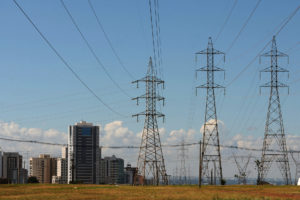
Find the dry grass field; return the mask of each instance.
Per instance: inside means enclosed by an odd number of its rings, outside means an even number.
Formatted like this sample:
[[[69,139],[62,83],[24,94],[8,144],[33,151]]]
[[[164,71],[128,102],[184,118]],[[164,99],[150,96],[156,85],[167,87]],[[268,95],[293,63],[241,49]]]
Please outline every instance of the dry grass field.
[[[182,200],[211,199],[218,200],[225,199],[229,200],[238,199],[244,200],[249,199],[257,199],[261,200],[272,199],[300,199],[300,187],[294,186],[205,186],[200,189],[196,186],[162,186],[158,187],[142,186],[125,186],[103,185],[56,185],[28,184],[26,185],[0,185],[0,199],[2,200],[6,199],[47,200],[51,199],[64,200],[80,200],[78,199],[91,200],[97,199],[106,200],[161,200],[165,199],[170,200]]]

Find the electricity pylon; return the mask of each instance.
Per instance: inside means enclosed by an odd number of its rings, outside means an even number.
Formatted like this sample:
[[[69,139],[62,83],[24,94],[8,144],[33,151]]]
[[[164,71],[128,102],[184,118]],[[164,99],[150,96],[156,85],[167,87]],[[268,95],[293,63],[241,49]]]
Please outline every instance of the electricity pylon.
[[[168,177],[166,172],[163,154],[160,139],[159,131],[157,121],[157,117],[165,117],[165,115],[161,113],[156,110],[157,101],[164,101],[166,99],[158,94],[158,88],[161,84],[164,88],[164,81],[157,77],[157,73],[155,68],[152,63],[152,59],[150,56],[150,59],[146,76],[144,78],[134,81],[139,88],[139,82],[144,82],[146,86],[146,93],[143,95],[132,99],[137,101],[137,106],[139,103],[139,99],[145,99],[146,103],[146,110],[140,113],[133,115],[133,117],[137,117],[137,121],[140,115],[145,115],[145,121],[142,136],[137,165],[138,169],[138,176],[142,177],[142,185],[151,185],[168,184]]]
[[[207,49],[200,51],[196,53],[196,59],[198,55],[205,55],[207,59],[207,65],[195,71],[197,76],[197,71],[206,72],[206,78],[207,76],[206,84],[201,85],[196,88],[196,95],[197,93],[197,89],[200,88],[206,89],[206,98],[205,119],[203,133],[202,143],[200,157],[199,183],[201,185],[203,177],[207,178],[207,182],[214,185],[217,184],[217,178],[220,185],[222,182],[223,177],[222,173],[222,169],[220,149],[219,134],[217,116],[216,110],[215,89],[223,88],[225,92],[225,88],[217,83],[216,85],[214,78],[215,78],[214,73],[220,71],[225,71],[220,68],[215,66],[214,61],[214,55],[223,55],[225,60],[225,54],[215,49],[214,49],[211,37],[209,37]]]
[[[247,178],[249,175],[250,171],[247,171],[248,166],[251,158],[252,156],[251,154],[246,156],[237,156],[234,154],[233,153],[233,157],[237,167],[239,174],[236,175],[237,179],[238,179],[238,183],[241,184],[246,185],[247,183]]]
[[[182,136],[181,144],[179,150],[179,157],[180,161],[179,184],[183,185],[186,184],[187,184],[187,174],[186,165],[187,151],[187,147],[186,149],[184,144],[185,142],[184,136]]]
[[[290,153],[294,162],[295,166],[295,185],[297,185],[297,182],[300,177],[300,152],[292,152]]]
[[[279,88],[285,88],[289,86],[280,82],[278,76],[280,72],[287,72],[289,71],[278,66],[278,58],[283,57],[287,57],[289,56],[277,50],[276,40],[274,35],[272,41],[272,46],[270,51],[263,54],[259,57],[270,57],[271,59],[270,67],[268,67],[261,71],[270,73],[270,81],[260,87],[266,88],[264,87],[270,88],[270,92],[268,110],[266,122],[265,127],[264,139],[263,144],[260,172],[260,181],[264,182],[271,167],[273,162],[276,162],[283,177],[286,185],[291,184],[291,176],[286,143],[286,140],[283,122],[280,101],[279,92]]]

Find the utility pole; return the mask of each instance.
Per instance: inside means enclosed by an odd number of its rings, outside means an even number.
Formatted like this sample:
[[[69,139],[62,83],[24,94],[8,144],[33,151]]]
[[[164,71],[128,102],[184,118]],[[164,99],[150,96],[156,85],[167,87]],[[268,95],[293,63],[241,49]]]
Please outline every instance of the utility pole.
[[[285,69],[278,66],[278,58],[285,57],[289,56],[277,50],[276,40],[274,35],[272,41],[272,46],[270,51],[263,54],[259,57],[270,57],[271,59],[270,67],[268,67],[261,71],[270,73],[270,81],[260,87],[266,88],[270,88],[270,92],[268,110],[266,122],[265,127],[264,139],[263,143],[261,163],[261,179],[262,183],[265,182],[268,173],[271,167],[272,162],[276,162],[283,177],[286,185],[291,184],[291,176],[286,143],[286,140],[283,122],[280,101],[279,92],[279,88],[285,88],[289,86],[280,82],[279,81],[278,73],[283,72],[290,72]],[[269,150],[278,150],[275,152]]]
[[[219,181],[219,184],[222,184],[223,179],[220,149],[219,134],[217,116],[216,110],[215,89],[224,89],[225,94],[225,88],[220,85],[215,83],[215,72],[224,71],[224,70],[220,68],[215,66],[214,61],[214,56],[220,54],[224,56],[224,62],[225,60],[225,54],[215,49],[214,49],[211,37],[209,37],[207,49],[200,51],[196,53],[196,59],[198,55],[205,55],[207,60],[206,66],[196,70],[196,77],[198,72],[206,72],[206,83],[197,87],[196,88],[196,96],[198,88],[206,89],[206,98],[205,117],[203,133],[202,141],[200,167],[200,173],[199,171],[200,179],[200,186],[203,178],[207,178],[207,182],[213,183],[214,182],[212,178],[213,175],[212,170],[216,170],[215,174]]]
[[[143,95],[132,99],[137,101],[137,106],[139,103],[139,99],[145,99],[146,103],[146,110],[140,113],[133,115],[133,117],[137,117],[138,121],[139,115],[145,115],[145,120],[141,143],[139,153],[137,166],[138,168],[138,175],[143,178],[143,185],[147,184],[158,185],[161,183],[167,185],[168,183],[168,177],[166,172],[163,154],[160,139],[159,131],[157,122],[157,118],[166,116],[156,110],[157,102],[162,101],[164,102],[165,98],[158,94],[158,90],[160,85],[164,86],[164,81],[157,77],[157,72],[155,68],[152,63],[152,59],[150,56],[147,73],[145,77],[141,79],[134,81],[139,88],[139,82],[144,82],[146,86],[146,93]]]
[[[202,157],[202,149],[201,151],[202,144],[200,139],[199,146],[199,170],[198,185],[200,189],[201,185],[202,173],[202,163],[201,165]]]

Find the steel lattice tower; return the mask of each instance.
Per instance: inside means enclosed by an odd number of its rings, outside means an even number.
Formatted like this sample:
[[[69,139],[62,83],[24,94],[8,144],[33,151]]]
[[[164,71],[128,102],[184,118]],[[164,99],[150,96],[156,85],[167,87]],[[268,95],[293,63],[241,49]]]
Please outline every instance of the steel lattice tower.
[[[251,158],[252,156],[251,154],[247,156],[237,156],[234,154],[233,153],[233,157],[238,170],[237,178],[238,180],[238,184],[242,184],[246,185],[247,183],[247,178],[250,172],[251,171],[247,171],[248,166]]]
[[[137,166],[138,168],[138,175],[143,178],[142,182],[145,184],[157,185],[162,184],[168,184],[168,179],[165,167],[164,159],[161,145],[159,131],[157,121],[157,117],[165,117],[165,115],[161,113],[156,110],[157,102],[160,101],[164,101],[165,98],[158,94],[159,85],[164,86],[164,81],[157,77],[157,73],[155,67],[153,66],[151,56],[150,59],[146,76],[143,78],[135,81],[132,83],[136,83],[138,87],[139,82],[144,82],[146,86],[146,94],[132,99],[137,100],[137,104],[139,104],[139,99],[145,99],[146,103],[146,111],[133,115],[133,117],[137,117],[137,120],[140,115],[145,115],[145,120],[144,127],[142,135],[141,144],[139,153]]]
[[[295,185],[297,185],[297,182],[300,177],[300,152],[291,152],[291,155],[293,160],[295,164]]]
[[[264,182],[273,162],[276,162],[283,177],[286,185],[291,184],[291,176],[286,143],[286,139],[284,129],[281,109],[279,93],[279,88],[289,87],[285,84],[279,82],[278,74],[281,72],[287,72],[289,71],[278,66],[278,58],[283,57],[287,57],[289,56],[277,50],[275,36],[273,36],[271,50],[261,55],[261,57],[271,57],[271,66],[261,71],[270,73],[270,81],[260,87],[266,87],[270,88],[270,93],[268,109],[267,117],[265,127],[264,139],[263,144],[260,172],[260,181]]]
[[[205,119],[203,133],[201,148],[200,161],[199,179],[200,186],[203,178],[207,178],[207,182],[211,184],[221,184],[223,177],[222,173],[222,169],[220,149],[219,134],[217,116],[216,110],[215,89],[221,88],[226,89],[220,85],[215,83],[215,72],[224,71],[224,70],[215,66],[214,61],[214,56],[220,54],[224,56],[224,62],[225,60],[225,54],[215,49],[214,49],[211,37],[209,37],[207,49],[200,51],[196,53],[196,59],[198,55],[206,55],[207,61],[207,65],[195,71],[197,76],[197,71],[206,72],[206,76],[207,80],[206,84],[201,85],[196,88],[196,95],[198,88],[206,89],[206,96]]]
[[[183,185],[186,184],[187,184],[187,175],[186,164],[187,152],[186,154],[187,149],[184,144],[185,144],[185,140],[183,135],[182,139],[178,154],[180,162],[180,168],[179,172],[180,170],[179,177],[179,184]]]

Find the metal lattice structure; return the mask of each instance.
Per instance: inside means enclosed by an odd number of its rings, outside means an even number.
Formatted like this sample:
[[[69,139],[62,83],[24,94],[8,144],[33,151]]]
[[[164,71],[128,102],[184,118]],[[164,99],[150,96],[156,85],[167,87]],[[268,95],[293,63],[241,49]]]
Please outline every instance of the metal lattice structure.
[[[145,121],[142,136],[137,165],[138,169],[138,176],[142,178],[142,185],[151,185],[168,184],[168,177],[166,172],[163,154],[160,139],[159,131],[158,127],[157,118],[166,116],[156,110],[157,102],[162,101],[164,102],[165,98],[158,94],[158,88],[161,84],[164,88],[164,81],[157,77],[157,73],[155,67],[153,66],[151,56],[150,59],[146,76],[143,78],[135,81],[132,83],[136,83],[138,88],[140,82],[144,82],[146,86],[146,93],[143,95],[132,99],[137,101],[137,104],[139,104],[139,99],[145,99],[146,105],[146,110],[140,113],[133,115],[133,117],[137,117],[137,121],[140,115],[145,115]]]
[[[198,55],[205,55],[207,59],[207,65],[195,71],[197,76],[197,72],[205,72],[207,77],[206,84],[201,85],[196,88],[196,95],[198,88],[206,89],[206,96],[205,119],[203,131],[203,137],[201,147],[200,159],[199,182],[200,186],[203,180],[207,178],[207,183],[212,184],[221,184],[223,179],[220,149],[219,132],[218,127],[218,123],[216,110],[215,89],[223,88],[225,92],[225,87],[215,83],[215,72],[224,71],[224,70],[220,68],[215,66],[214,61],[214,55],[223,55],[225,60],[225,54],[215,49],[214,49],[211,37],[209,37],[207,49],[200,51],[196,53],[196,59]]]
[[[184,184],[188,184],[187,175],[186,163],[187,153],[187,149],[184,144],[185,144],[185,142],[184,138],[182,138],[181,145],[179,149],[179,150],[178,154],[180,162],[179,179],[179,184],[184,185]]]
[[[300,152],[291,152],[291,156],[294,162],[295,166],[295,185],[297,185],[298,180],[300,177]]]
[[[238,156],[234,154],[233,153],[233,157],[238,170],[238,174],[234,176],[238,179],[238,184],[241,184],[246,185],[247,183],[247,177],[249,176],[250,172],[251,171],[247,171],[248,166],[251,158],[252,156],[251,154],[246,156]]]
[[[276,162],[284,180],[287,185],[291,183],[291,176],[286,143],[286,140],[283,122],[281,108],[279,93],[279,88],[285,88],[289,86],[280,82],[278,76],[280,72],[287,72],[289,71],[278,66],[278,58],[285,57],[289,56],[277,50],[276,41],[275,36],[273,36],[271,50],[261,55],[261,57],[270,57],[271,61],[271,66],[264,69],[260,72],[265,72],[270,73],[270,81],[260,87],[266,88],[270,88],[270,92],[268,110],[265,128],[264,138],[263,145],[260,172],[260,181],[263,183],[266,179],[268,172],[269,172],[273,162]],[[270,149],[278,151],[275,152],[269,151]]]

